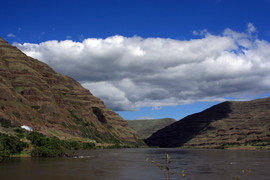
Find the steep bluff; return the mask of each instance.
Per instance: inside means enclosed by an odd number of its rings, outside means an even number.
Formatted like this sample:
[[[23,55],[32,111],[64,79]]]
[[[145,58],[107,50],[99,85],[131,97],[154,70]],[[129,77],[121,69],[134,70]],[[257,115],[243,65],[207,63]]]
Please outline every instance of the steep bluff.
[[[40,132],[47,135],[54,135],[64,139],[70,139],[78,137],[96,140],[97,142],[120,143],[133,143],[137,141],[138,137],[135,131],[128,127],[127,122],[116,113],[106,107],[102,101],[90,93],[90,91],[84,88],[77,82],[71,78],[57,73],[46,64],[27,56],[18,49],[10,45],[0,37],[0,124],[8,123],[12,126],[16,126],[27,125]]]
[[[178,121],[167,127],[156,132],[152,136],[145,140],[146,143],[151,146],[168,147],[178,147],[182,146],[193,147],[197,147],[216,148],[225,145],[254,143],[265,142],[270,142],[270,98],[264,98],[251,101],[235,102],[233,101],[221,103],[203,111],[186,117]]]

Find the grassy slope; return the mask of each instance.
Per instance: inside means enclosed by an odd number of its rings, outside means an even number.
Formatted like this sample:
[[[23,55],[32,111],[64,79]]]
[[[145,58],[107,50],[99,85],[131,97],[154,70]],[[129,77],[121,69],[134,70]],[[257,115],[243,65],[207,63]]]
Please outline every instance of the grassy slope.
[[[145,139],[149,137],[155,132],[158,130],[163,128],[177,121],[175,119],[167,118],[163,118],[163,119],[145,120],[127,120],[129,126],[133,129],[138,132],[139,136],[143,139]]]

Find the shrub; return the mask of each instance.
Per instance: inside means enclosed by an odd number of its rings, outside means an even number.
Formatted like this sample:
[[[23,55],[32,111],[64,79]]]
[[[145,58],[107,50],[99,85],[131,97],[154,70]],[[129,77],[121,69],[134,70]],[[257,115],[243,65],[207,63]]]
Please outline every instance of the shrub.
[[[64,144],[67,149],[74,150],[83,149],[83,144],[81,142],[75,141],[66,141],[65,144]]]
[[[0,144],[1,144],[3,149],[6,150],[7,150],[12,154],[20,153],[24,148],[28,147],[28,144],[24,142],[20,141],[21,140],[17,137],[13,136],[9,136],[5,134],[0,134]]]
[[[11,122],[11,121],[4,118],[0,117],[0,125],[5,128],[7,128],[12,127]]]
[[[83,149],[91,149],[95,148],[95,143],[83,143]]]
[[[20,134],[24,133],[24,129],[20,128],[21,127],[17,127],[13,129],[13,131]]]
[[[45,157],[55,157],[64,155],[66,148],[64,147],[62,142],[57,137],[49,138],[40,133],[36,132],[30,132],[27,138],[29,139],[34,146],[34,148],[31,153],[32,156]]]
[[[24,142],[20,141],[20,139],[18,137],[6,135],[7,134],[1,134],[0,132],[0,162],[5,161],[3,160],[8,159],[11,154],[13,154],[20,153],[24,148],[28,147],[28,144]]]
[[[34,146],[44,146],[47,142],[48,141],[46,137],[47,136],[45,136],[42,134],[35,131],[30,133],[29,133],[27,137],[27,139],[29,139]]]
[[[10,151],[4,148],[4,147],[2,143],[0,143],[0,162],[2,162],[9,158],[10,154]]]
[[[64,145],[67,149],[72,150],[87,149],[91,149],[95,148],[95,143],[86,142],[74,141],[62,141],[63,147]]]
[[[39,157],[56,157],[63,156],[68,148],[68,150],[88,149],[95,147],[95,143],[85,143],[78,141],[65,141],[61,140],[56,137],[49,138],[40,133],[36,132],[30,132],[27,138],[31,141],[31,142],[34,146],[34,148],[31,153],[32,156]]]
[[[31,156],[36,157],[59,157],[63,155],[64,155],[64,151],[62,149],[58,149],[50,147],[42,146],[38,146],[40,147],[36,147],[32,150],[31,155]]]

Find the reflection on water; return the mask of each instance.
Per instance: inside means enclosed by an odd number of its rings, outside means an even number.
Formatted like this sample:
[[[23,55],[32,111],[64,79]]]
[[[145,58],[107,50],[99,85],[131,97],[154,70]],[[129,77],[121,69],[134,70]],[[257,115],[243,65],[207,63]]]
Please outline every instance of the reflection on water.
[[[148,157],[157,158],[159,162],[164,162],[166,153],[170,155],[172,160],[171,169],[177,173],[172,179],[179,179],[181,171],[185,170],[187,176],[185,179],[211,180],[212,179],[227,180],[240,175],[242,170],[251,170],[252,175],[242,178],[247,179],[266,180],[270,179],[270,151],[244,151],[214,150],[192,150],[170,149],[110,149],[100,150],[80,151],[76,151],[80,158],[52,158],[46,159],[42,158],[38,159],[25,158],[19,159],[13,159],[9,162],[0,164],[0,179],[6,179],[10,180],[14,179],[41,180],[45,179],[56,180],[76,180],[80,179],[95,180],[154,180],[165,179],[162,173],[157,167],[144,160]]]

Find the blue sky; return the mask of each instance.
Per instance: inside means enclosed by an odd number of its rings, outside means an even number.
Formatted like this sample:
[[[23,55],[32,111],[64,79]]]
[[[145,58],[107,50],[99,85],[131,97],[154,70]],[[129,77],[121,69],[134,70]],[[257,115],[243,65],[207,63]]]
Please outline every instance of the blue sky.
[[[268,96],[270,91],[269,73],[270,61],[269,49],[270,35],[270,0],[264,0],[148,0],[92,0],[61,1],[22,0],[18,1],[1,1],[0,22],[0,36],[11,44],[15,45],[27,54],[47,63],[58,72],[71,76],[77,80],[94,94],[102,99],[107,106],[115,110],[126,119],[135,119],[172,117],[177,120],[192,113],[200,111],[223,100],[246,100]]]
[[[118,34],[128,37],[136,35],[146,38],[149,37],[160,37],[178,39],[187,39],[194,38],[192,31],[206,29],[210,32],[217,34],[222,32],[226,28],[230,28],[236,31],[243,32],[250,21],[259,29],[260,38],[269,40],[270,32],[269,28],[270,4],[269,0],[189,0],[104,0],[78,0],[74,1],[66,0],[49,1],[35,0],[16,0],[14,1],[1,1],[2,7],[0,13],[2,25],[1,30],[1,35],[5,36],[10,33],[16,34],[16,39],[6,38],[9,42],[28,42],[37,43],[48,40],[65,40],[68,35],[72,40],[79,41],[87,37],[104,38]]]

